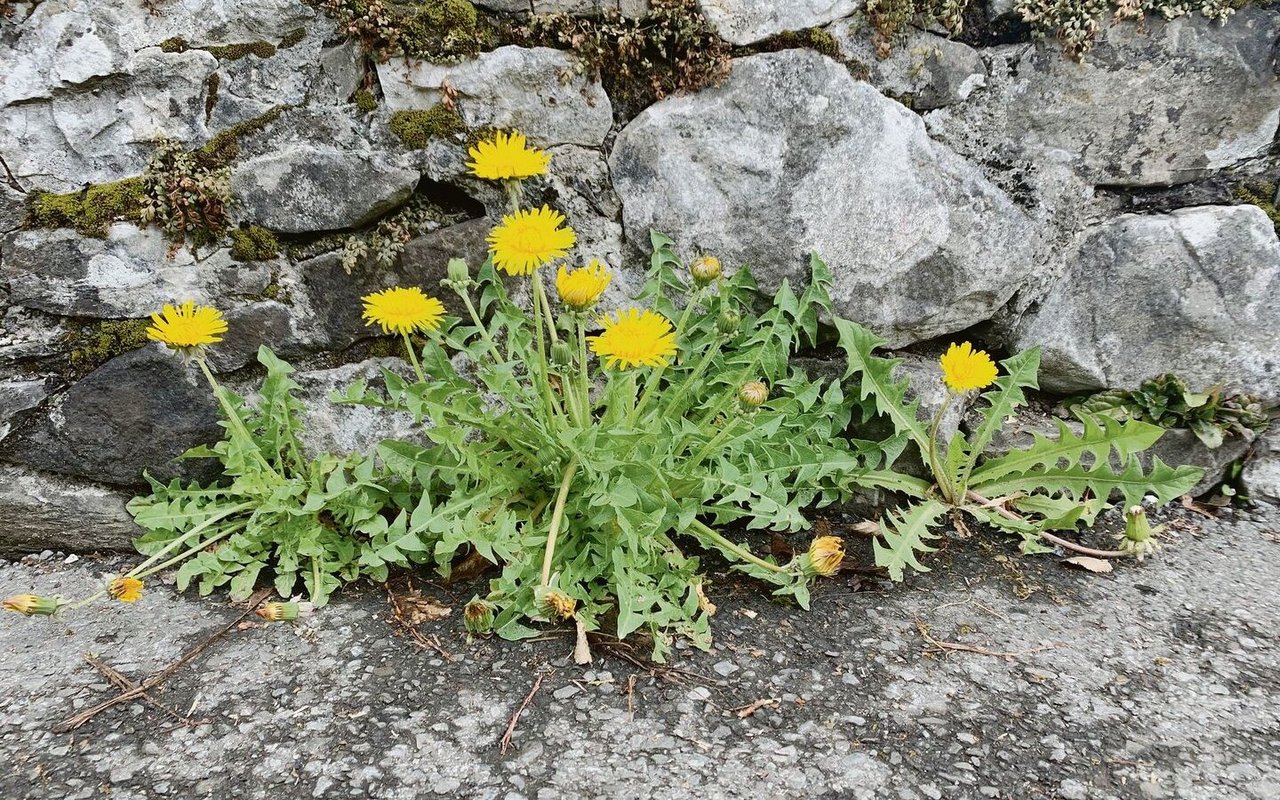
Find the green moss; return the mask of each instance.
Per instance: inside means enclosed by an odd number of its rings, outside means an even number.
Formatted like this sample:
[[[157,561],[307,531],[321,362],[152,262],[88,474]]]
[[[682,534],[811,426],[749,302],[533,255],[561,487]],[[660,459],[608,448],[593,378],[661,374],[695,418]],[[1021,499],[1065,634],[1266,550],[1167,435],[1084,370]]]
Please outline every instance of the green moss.
[[[402,52],[407,56],[437,62],[449,62],[478,53],[482,48],[496,43],[490,30],[469,0],[307,0],[335,20],[339,30],[359,40],[366,52],[381,60],[386,60]]]
[[[230,254],[235,261],[263,261],[275,258],[280,250],[279,241],[271,231],[258,225],[252,225],[246,228],[232,229],[229,233],[232,243]]]
[[[220,166],[228,165],[240,155],[240,140],[246,136],[258,132],[276,121],[288,106],[278,105],[263,114],[222,131],[217,134],[197,152],[197,156],[205,165]]]
[[[431,139],[449,136],[467,131],[466,126],[457,111],[439,103],[426,110],[408,110],[395,112],[390,119],[389,127],[408,147],[416,149],[426,147]]]
[[[68,337],[72,346],[69,355],[71,367],[78,372],[91,371],[112,358],[145,345],[148,341],[145,331],[149,325],[149,319],[130,319],[126,320],[104,320],[87,323],[71,332]]]
[[[136,220],[140,218],[144,195],[143,181],[138,177],[115,182],[91,186],[79,192],[60,194],[37,192],[31,196],[25,226],[29,228],[58,228],[69,227],[86,236],[105,237],[112,222],[119,220]]]
[[[279,283],[274,280],[263,289],[260,295],[261,299],[272,300],[283,300],[287,299],[284,295],[283,290]]]
[[[220,78],[219,73],[213,72],[209,76],[206,82],[205,118],[206,124],[211,117],[218,98],[220,85]]]
[[[1277,233],[1280,234],[1280,211],[1275,202],[1277,195],[1278,186],[1276,182],[1261,180],[1245,181],[1233,189],[1234,197],[1244,203],[1254,205],[1263,210],[1272,222]]]
[[[163,52],[170,53],[179,53],[187,51],[190,47],[186,39],[180,36],[174,36],[160,43],[159,47]]]
[[[290,48],[301,42],[306,36],[306,28],[299,27],[288,32],[281,39],[279,45],[280,50]]]
[[[371,340],[369,348],[369,357],[375,358],[401,357],[404,353],[404,345],[402,340],[398,337],[390,336],[392,337],[377,337]]]
[[[378,105],[377,100],[371,91],[364,89],[358,89],[354,95],[354,102],[361,111],[370,112],[374,111]]]
[[[264,41],[248,42],[218,46],[208,47],[207,51],[220,61],[231,61],[238,60],[250,55],[256,56],[263,59],[269,58],[275,55],[277,51],[276,46]]]
[[[798,31],[787,31],[772,37],[754,48],[755,52],[770,52],[787,49],[805,48],[814,50],[822,54],[837,60],[842,60],[842,54],[837,40],[832,34],[824,29],[815,28]]]

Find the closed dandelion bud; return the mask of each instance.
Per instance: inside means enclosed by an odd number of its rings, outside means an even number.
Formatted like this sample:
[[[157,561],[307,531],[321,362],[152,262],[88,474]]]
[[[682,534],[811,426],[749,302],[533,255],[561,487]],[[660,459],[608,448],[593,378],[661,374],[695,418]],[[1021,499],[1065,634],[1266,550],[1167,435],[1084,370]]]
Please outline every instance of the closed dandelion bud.
[[[751,409],[757,408],[764,404],[768,399],[769,395],[769,389],[763,382],[757,381],[753,381],[745,384],[741,387],[738,396],[740,401],[744,407]]]
[[[808,553],[809,561],[809,571],[813,574],[825,577],[830,577],[836,574],[844,560],[844,547],[843,542],[840,538],[833,536],[822,536],[814,539],[810,546]]]
[[[454,258],[449,260],[447,267],[447,280],[457,287],[465,286],[471,284],[471,278],[468,267],[465,261],[461,259]]]
[[[568,619],[573,617],[576,610],[576,600],[558,589],[551,589],[544,593],[541,600],[542,612],[549,617],[558,617],[562,619]]]
[[[63,604],[59,598],[51,598],[43,597],[32,594],[25,594],[11,596],[0,602],[0,607],[6,610],[15,612],[27,616],[53,616]]]
[[[1119,549],[1135,557],[1140,561],[1158,549],[1159,543],[1155,536],[1160,527],[1153,528],[1148,520],[1145,509],[1140,505],[1133,505],[1125,511],[1125,533],[1119,537]]]
[[[551,348],[551,359],[554,365],[565,367],[572,365],[574,361],[574,355],[573,348],[565,341],[557,341]]]
[[[722,273],[721,261],[712,256],[701,256],[692,262],[689,268],[695,283],[699,286],[706,286],[718,279]]]
[[[717,322],[717,330],[720,334],[728,336],[737,333],[741,322],[741,316],[736,312],[730,309],[725,309],[719,316]]]
[[[257,615],[265,621],[272,622],[293,621],[311,614],[314,609],[313,604],[306,602],[292,601],[288,602],[268,602],[257,610]]]
[[[491,632],[494,621],[496,606],[488,601],[476,598],[466,604],[463,611],[464,622],[467,629],[472,634],[481,635]]]

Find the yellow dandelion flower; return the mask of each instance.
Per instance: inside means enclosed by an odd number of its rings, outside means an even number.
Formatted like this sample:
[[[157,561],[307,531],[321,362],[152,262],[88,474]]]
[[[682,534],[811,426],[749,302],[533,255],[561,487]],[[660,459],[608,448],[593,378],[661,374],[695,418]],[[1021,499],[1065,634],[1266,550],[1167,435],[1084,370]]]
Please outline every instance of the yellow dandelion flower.
[[[489,180],[521,179],[546,174],[550,158],[544,151],[527,146],[524,135],[514,131],[509,134],[497,132],[493,141],[482,141],[468,151],[473,160],[466,165],[476,177]]]
[[[438,330],[446,310],[440,300],[427,295],[418,287],[394,287],[362,297],[364,307],[363,318],[367,325],[380,325],[384,333],[402,335]]]
[[[528,275],[541,266],[565,255],[576,242],[576,235],[572,229],[566,226],[564,215],[544,205],[540,209],[518,211],[503,218],[502,223],[490,232],[488,239],[495,266],[512,275]]]
[[[125,603],[132,603],[141,598],[144,583],[135,577],[124,576],[113,579],[109,584],[108,590],[111,597]]]
[[[968,341],[958,345],[953,343],[940,359],[944,382],[948,388],[957,393],[985,388],[994,382],[998,373],[997,367],[986,352],[973,349]]]
[[[562,302],[568,307],[576,311],[582,311],[594,305],[612,280],[613,274],[594,258],[589,266],[570,271],[562,265],[557,273],[556,286]]]
[[[63,604],[58,598],[51,598],[43,597],[32,594],[23,594],[9,597],[0,602],[0,608],[27,616],[53,616]]]
[[[160,342],[176,350],[192,350],[220,342],[229,327],[216,308],[196,305],[191,299],[178,306],[165,304],[161,312],[151,314],[152,325],[145,330],[149,339]]]
[[[665,366],[676,353],[676,338],[671,322],[664,317],[652,311],[633,308],[615,315],[602,317],[598,322],[605,328],[602,333],[591,338],[590,344],[593,352],[611,368],[630,368],[643,365],[658,367]]]
[[[812,542],[808,552],[810,563],[810,568],[813,573],[825,577],[830,577],[836,574],[844,560],[844,547],[843,542],[840,538],[833,536],[823,536],[815,538]]]

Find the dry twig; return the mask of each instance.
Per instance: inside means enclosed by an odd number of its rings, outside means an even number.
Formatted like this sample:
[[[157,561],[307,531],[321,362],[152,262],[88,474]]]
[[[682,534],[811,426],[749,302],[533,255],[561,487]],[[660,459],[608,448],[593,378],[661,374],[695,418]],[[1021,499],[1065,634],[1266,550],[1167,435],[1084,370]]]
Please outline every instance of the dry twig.
[[[500,754],[505,755],[511,743],[514,732],[521,716],[539,690],[545,673],[539,673],[536,678],[530,691],[523,701],[510,718],[508,725],[500,741]]]

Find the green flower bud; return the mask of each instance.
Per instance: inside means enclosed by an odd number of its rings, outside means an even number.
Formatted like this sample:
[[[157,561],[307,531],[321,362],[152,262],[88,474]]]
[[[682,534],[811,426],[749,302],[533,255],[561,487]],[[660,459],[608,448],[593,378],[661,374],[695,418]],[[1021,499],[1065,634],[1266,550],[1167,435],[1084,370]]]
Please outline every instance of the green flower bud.
[[[759,381],[753,381],[745,384],[741,387],[738,396],[739,400],[745,408],[752,409],[758,408],[768,400],[769,392],[767,385]]]
[[[1159,543],[1155,535],[1163,526],[1152,527],[1147,517],[1145,509],[1140,505],[1133,505],[1125,511],[1125,533],[1119,537],[1119,549],[1135,557],[1141,562],[1146,556],[1153,554],[1159,547]]]
[[[558,341],[551,347],[551,359],[554,364],[562,367],[574,364],[574,355],[573,348],[565,341]]]
[[[741,321],[741,317],[737,312],[730,309],[725,309],[719,316],[717,323],[717,330],[720,334],[728,336],[734,334],[738,331]]]
[[[463,608],[463,615],[465,626],[470,633],[477,635],[483,635],[491,632],[497,607],[491,602],[478,598],[474,598]]]
[[[455,258],[448,261],[447,268],[447,278],[443,283],[448,286],[461,290],[474,285],[467,263],[462,259]]]
[[[692,276],[696,284],[701,287],[706,286],[718,279],[722,273],[721,263],[716,257],[704,255],[694,260],[689,268]]]

